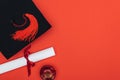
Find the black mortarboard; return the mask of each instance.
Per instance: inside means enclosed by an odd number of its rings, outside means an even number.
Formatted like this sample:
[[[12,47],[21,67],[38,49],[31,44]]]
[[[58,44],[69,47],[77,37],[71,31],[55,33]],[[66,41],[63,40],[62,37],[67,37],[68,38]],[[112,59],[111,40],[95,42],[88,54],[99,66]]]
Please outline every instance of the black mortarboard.
[[[50,25],[43,16],[32,1],[33,0],[0,0],[0,11],[1,9],[0,14],[0,50],[2,53],[7,59],[11,57],[27,45],[38,37],[46,31],[51,27]]]

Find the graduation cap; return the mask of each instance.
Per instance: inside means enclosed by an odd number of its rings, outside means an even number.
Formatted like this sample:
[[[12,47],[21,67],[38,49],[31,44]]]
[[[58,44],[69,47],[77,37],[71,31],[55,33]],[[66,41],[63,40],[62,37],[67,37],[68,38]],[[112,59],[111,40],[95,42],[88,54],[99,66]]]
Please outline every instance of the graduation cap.
[[[35,5],[32,0],[0,0],[0,11],[1,9],[0,14],[0,50],[2,53],[7,59],[11,57],[17,53],[19,51],[30,43],[37,38],[42,34],[48,30],[51,26],[48,22],[43,16],[40,11],[39,11]]]

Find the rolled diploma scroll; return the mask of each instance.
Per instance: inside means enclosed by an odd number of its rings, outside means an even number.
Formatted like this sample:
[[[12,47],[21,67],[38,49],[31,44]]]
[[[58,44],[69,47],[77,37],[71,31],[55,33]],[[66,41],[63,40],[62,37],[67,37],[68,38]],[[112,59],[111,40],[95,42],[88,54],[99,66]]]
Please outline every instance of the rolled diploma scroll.
[[[4,63],[0,65],[0,74],[2,74],[9,71],[22,67],[27,65],[26,59],[23,57],[16,59],[9,62]],[[51,48],[48,48],[44,50],[34,53],[30,55],[28,56],[30,57],[28,57],[30,61],[35,62],[45,59],[56,55],[55,54],[53,47],[49,47]]]

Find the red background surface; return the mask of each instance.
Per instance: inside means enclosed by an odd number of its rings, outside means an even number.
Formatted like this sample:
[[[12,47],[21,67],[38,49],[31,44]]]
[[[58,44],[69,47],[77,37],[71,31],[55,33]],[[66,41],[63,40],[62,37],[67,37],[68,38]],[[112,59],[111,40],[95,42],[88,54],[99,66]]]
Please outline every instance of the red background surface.
[[[47,19],[52,25],[52,28],[38,39],[32,43],[32,47],[30,51],[33,52],[52,46],[54,47],[56,52],[56,56],[36,63],[36,66],[32,68],[32,75],[30,76],[30,80],[40,80],[39,73],[40,68],[45,64],[49,64],[53,65],[56,69],[57,71],[57,75],[56,80],[120,80],[120,1],[118,0],[34,0],[34,1],[39,8]],[[22,67],[22,68],[0,75],[0,80],[27,80],[27,71],[26,67]],[[0,63],[3,63],[10,60],[23,56],[23,52],[21,50],[18,54],[11,58],[12,59],[6,60],[1,54],[0,56]]]

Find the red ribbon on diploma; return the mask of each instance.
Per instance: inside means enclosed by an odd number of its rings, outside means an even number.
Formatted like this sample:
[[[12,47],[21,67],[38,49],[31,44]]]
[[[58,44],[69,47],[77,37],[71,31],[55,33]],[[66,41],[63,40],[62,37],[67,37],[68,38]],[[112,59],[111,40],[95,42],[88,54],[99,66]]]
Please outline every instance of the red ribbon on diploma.
[[[28,78],[31,74],[31,67],[35,66],[35,63],[34,63],[28,59],[29,54],[30,56],[30,51],[28,50],[32,47],[31,46],[30,44],[24,51],[24,56],[27,62],[28,75]]]

